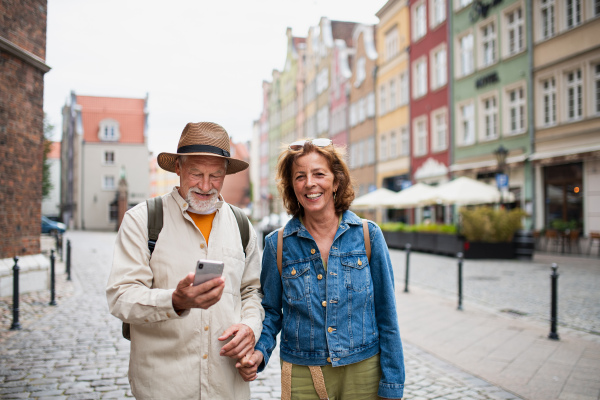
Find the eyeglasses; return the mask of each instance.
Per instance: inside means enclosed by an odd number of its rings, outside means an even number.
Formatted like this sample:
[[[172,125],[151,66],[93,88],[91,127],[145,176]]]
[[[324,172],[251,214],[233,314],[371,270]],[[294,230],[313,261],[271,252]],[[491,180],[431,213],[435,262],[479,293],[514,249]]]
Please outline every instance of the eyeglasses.
[[[307,142],[309,142],[318,147],[325,147],[333,144],[331,139],[323,138],[317,138],[315,139],[309,139],[296,141],[292,143],[289,145],[289,149],[294,151],[301,150]]]

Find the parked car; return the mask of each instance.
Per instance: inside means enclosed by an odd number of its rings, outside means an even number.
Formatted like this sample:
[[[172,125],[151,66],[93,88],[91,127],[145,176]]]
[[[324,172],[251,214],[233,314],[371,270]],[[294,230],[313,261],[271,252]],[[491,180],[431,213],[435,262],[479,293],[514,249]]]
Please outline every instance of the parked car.
[[[44,216],[42,216],[41,229],[42,233],[48,233],[53,234],[54,232],[63,233],[66,231],[66,225],[63,223],[54,221]]]

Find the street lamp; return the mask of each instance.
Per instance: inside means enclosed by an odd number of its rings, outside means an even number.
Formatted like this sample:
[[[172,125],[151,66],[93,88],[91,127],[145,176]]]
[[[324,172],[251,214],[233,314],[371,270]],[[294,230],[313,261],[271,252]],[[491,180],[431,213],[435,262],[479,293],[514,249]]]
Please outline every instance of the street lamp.
[[[501,144],[493,153],[497,159],[498,171],[496,178],[498,188],[501,192],[500,205],[503,206],[504,190],[508,188],[508,176],[504,172],[506,164],[506,158],[508,154],[508,150]]]

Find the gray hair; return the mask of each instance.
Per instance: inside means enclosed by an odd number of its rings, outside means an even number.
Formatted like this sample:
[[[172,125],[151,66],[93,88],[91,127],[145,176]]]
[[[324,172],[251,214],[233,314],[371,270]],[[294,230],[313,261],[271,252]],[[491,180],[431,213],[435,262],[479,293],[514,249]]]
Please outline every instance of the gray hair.
[[[182,168],[183,166],[187,161],[189,157],[189,155],[179,155],[176,160],[176,162],[179,166],[179,168]],[[224,159],[224,167],[227,172],[228,164],[229,166],[229,161],[226,159]]]

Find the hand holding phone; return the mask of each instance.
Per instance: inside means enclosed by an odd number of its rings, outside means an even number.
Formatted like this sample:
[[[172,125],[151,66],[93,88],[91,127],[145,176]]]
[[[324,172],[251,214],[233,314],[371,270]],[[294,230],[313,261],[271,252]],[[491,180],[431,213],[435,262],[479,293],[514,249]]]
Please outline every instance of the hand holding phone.
[[[199,260],[196,265],[194,281],[193,286],[196,286],[210,280],[221,276],[223,272],[224,267],[224,263],[220,261],[208,260]]]

